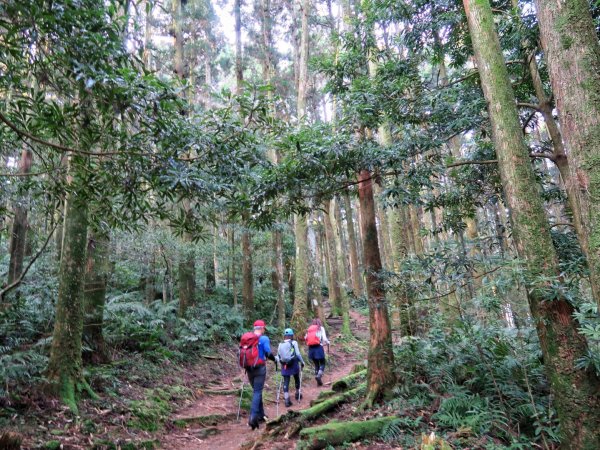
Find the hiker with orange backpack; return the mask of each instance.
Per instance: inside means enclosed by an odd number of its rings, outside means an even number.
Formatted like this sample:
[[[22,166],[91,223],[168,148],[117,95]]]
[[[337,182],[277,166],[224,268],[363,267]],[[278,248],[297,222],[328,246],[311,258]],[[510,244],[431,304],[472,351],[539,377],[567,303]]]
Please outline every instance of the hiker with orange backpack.
[[[318,386],[323,386],[322,377],[324,373],[326,360],[325,357],[325,351],[323,346],[325,343],[328,347],[330,343],[328,339],[324,328],[319,318],[314,318],[305,335],[305,341],[309,348],[308,352],[308,356],[315,366],[315,376]]]
[[[260,320],[254,321],[254,330],[243,334],[240,341],[239,364],[246,371],[249,382],[253,389],[253,395],[250,412],[250,416],[248,424],[253,430],[259,428],[259,422],[266,421],[262,397],[262,392],[264,387],[266,375],[266,360],[269,359],[276,363],[275,369],[277,372],[277,363],[275,357],[271,351],[269,338],[265,335],[266,329],[265,321]]]
[[[295,333],[290,327],[284,330],[284,341],[279,344],[276,358],[281,364],[281,374],[283,377],[283,388],[285,404],[286,408],[292,406],[289,391],[290,380],[293,375],[296,389],[295,398],[298,402],[302,398],[301,387],[301,378],[300,371],[304,368],[305,364],[300,352],[297,341],[293,339]]]

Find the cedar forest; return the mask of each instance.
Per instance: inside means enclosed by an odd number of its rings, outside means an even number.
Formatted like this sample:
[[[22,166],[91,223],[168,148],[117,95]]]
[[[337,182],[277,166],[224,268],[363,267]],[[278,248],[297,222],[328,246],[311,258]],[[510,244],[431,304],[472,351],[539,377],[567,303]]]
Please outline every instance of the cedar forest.
[[[359,448],[476,449],[600,449],[600,1],[591,0],[1,0],[0,15],[0,448],[97,449]],[[251,389],[237,359],[239,338],[258,319],[264,320],[274,350],[288,326],[294,329],[307,365],[302,371],[304,393],[291,410],[280,405],[281,376],[269,361],[263,396],[270,420],[256,432],[247,426]],[[316,386],[302,336],[313,318],[321,318],[331,341],[323,387]]]

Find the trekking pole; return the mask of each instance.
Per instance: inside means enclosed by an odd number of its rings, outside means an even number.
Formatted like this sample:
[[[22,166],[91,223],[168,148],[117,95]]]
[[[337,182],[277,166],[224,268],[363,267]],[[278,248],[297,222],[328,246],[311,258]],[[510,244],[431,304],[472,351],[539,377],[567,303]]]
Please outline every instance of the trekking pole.
[[[282,385],[283,380],[283,376],[280,375],[280,381],[279,386],[277,391],[276,400],[276,416],[279,417],[279,409],[280,397],[280,393]]]
[[[243,379],[242,381],[241,392],[239,402],[237,416],[237,421],[241,420],[240,419],[240,416],[241,406],[243,395],[245,383]]]
[[[302,399],[302,381],[303,369],[301,366],[299,377],[299,390],[298,388],[299,394],[298,403],[300,403]]]

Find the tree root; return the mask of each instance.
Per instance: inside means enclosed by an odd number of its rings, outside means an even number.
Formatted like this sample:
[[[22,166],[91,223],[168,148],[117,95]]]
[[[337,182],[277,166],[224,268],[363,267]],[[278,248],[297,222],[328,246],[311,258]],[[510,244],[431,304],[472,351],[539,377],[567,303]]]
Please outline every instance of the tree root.
[[[303,429],[300,433],[300,440],[297,446],[297,450],[316,450],[349,442],[353,442],[380,434],[384,427],[397,418],[393,416],[391,417],[385,417],[363,421],[341,422],[333,421],[327,424]]]

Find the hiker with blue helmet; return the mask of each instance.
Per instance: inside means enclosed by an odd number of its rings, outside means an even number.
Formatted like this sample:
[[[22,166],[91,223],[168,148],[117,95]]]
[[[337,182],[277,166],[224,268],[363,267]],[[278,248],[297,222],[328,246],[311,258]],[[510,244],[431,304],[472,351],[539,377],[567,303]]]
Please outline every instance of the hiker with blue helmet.
[[[292,406],[289,393],[290,377],[294,377],[296,389],[295,397],[296,401],[301,399],[301,386],[300,371],[305,365],[304,361],[301,355],[297,341],[293,340],[294,332],[290,327],[284,330],[284,341],[279,344],[277,355],[276,359],[281,363],[281,373],[283,377],[283,388],[285,404],[286,408]]]

